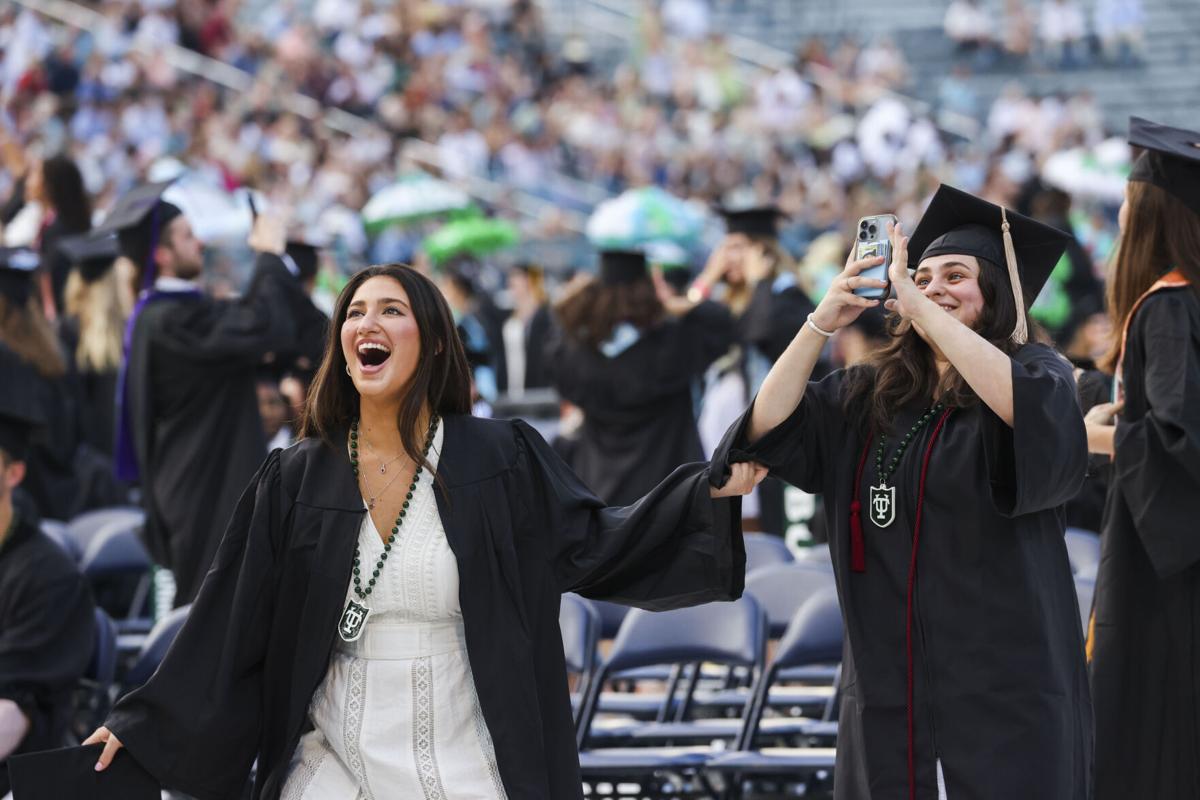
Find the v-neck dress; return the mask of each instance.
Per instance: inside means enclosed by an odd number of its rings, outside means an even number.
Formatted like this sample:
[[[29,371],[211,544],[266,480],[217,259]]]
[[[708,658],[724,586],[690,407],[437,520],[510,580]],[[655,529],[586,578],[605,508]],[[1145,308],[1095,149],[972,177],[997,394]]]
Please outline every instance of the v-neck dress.
[[[446,539],[428,470],[423,470],[406,520],[366,604],[372,609],[360,638],[354,642],[338,641],[328,671],[308,709],[314,729],[302,737],[294,753],[290,772],[282,793],[283,800],[387,800],[394,797],[427,800],[505,800],[492,741],[481,712],[467,655],[459,596],[459,567]],[[384,547],[369,513],[365,514],[358,538],[362,564],[375,565]],[[435,468],[442,449],[443,429],[439,423],[429,458]],[[350,585],[345,600],[357,599]]]

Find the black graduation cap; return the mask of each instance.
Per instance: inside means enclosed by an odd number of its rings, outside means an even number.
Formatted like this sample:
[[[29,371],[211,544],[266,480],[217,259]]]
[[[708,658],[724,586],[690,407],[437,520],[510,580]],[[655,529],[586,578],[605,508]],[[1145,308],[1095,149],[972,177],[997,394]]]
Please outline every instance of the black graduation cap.
[[[778,221],[783,215],[782,211],[775,205],[739,209],[724,208],[718,209],[726,222],[726,229],[729,234],[740,233],[750,236],[756,236],[778,238]]]
[[[983,259],[1006,270],[1018,309],[1018,321],[1013,337],[1022,343],[1026,342],[1028,332],[1025,312],[1039,293],[1063,254],[1072,235],[947,185],[943,184],[938,189],[909,241],[909,268],[915,269],[924,258],[949,254],[968,255]]]
[[[33,369],[10,352],[0,351],[0,385],[4,386],[0,394],[0,448],[12,459],[20,461],[26,457],[32,436],[44,425],[44,417],[38,405],[35,393],[36,379]]]
[[[294,231],[287,236],[285,252],[298,270],[298,277],[302,280],[310,279],[316,275],[319,267],[319,252],[327,245],[323,240],[311,235],[298,231]]]
[[[599,275],[602,283],[610,285],[627,284],[649,278],[648,264],[644,253],[640,251],[626,250],[601,250],[600,255],[600,264]]]
[[[1150,183],[1173,195],[1196,213],[1200,215],[1200,132],[1160,125],[1138,117],[1131,117],[1128,142],[1145,150],[1133,164],[1129,180]]]
[[[139,186],[122,196],[101,225],[94,230],[96,234],[113,233],[117,235],[120,252],[145,269],[145,284],[153,283],[153,262],[151,256],[166,226],[177,217],[182,215],[182,209],[160,198],[174,180],[169,180]]]
[[[27,247],[1,247],[0,252],[0,294],[16,307],[24,307],[32,293],[33,287],[32,277],[40,262],[38,254]]]
[[[159,783],[137,763],[135,759],[125,750],[118,751],[108,768],[102,772],[96,772],[93,768],[104,746],[99,744],[44,751],[11,757],[8,762],[14,800],[122,800],[160,800],[161,790]]]
[[[88,233],[63,238],[58,243],[58,247],[74,266],[76,265],[85,281],[92,282],[106,274],[119,254],[120,247],[115,233]]]

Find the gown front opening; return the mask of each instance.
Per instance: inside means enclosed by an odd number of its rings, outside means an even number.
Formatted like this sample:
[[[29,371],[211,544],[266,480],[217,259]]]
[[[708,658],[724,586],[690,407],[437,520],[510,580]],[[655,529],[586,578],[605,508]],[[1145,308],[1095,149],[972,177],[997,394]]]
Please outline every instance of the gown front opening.
[[[425,469],[419,478],[409,512],[367,603],[372,610],[359,640],[348,643],[338,638],[327,674],[311,701],[308,714],[315,728],[300,738],[281,800],[388,800],[392,798],[419,798],[423,800],[506,800],[490,735],[481,712],[467,655],[459,596],[459,573],[456,559],[448,544],[436,503],[431,473]],[[358,533],[361,563],[376,564],[384,546],[368,512]],[[439,423],[428,459],[435,469],[442,449],[443,426]],[[345,598],[357,600],[350,585]]]

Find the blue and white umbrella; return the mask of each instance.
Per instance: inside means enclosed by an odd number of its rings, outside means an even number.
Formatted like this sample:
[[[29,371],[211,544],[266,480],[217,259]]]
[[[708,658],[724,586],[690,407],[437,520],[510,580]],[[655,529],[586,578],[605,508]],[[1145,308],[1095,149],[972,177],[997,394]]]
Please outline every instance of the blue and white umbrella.
[[[645,187],[626,191],[618,197],[600,204],[587,222],[586,231],[589,240],[595,247],[614,249],[637,249],[653,242],[670,242],[686,248],[696,245],[702,238],[708,219],[704,205],[679,199],[657,187]]]

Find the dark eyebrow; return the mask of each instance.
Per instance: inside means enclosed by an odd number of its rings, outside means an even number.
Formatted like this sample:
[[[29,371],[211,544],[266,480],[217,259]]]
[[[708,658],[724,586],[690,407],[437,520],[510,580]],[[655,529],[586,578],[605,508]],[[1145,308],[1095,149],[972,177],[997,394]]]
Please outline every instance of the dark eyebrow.
[[[943,268],[958,267],[970,269],[969,265],[963,262],[952,261],[940,264],[939,266]],[[932,267],[926,266],[919,266],[916,272],[919,273],[923,271],[926,272],[932,272]]]
[[[383,298],[378,302],[381,304],[397,303],[409,308],[410,308],[409,304],[404,300],[399,298]],[[361,306],[366,304],[366,300],[359,299],[350,303],[349,307]]]

